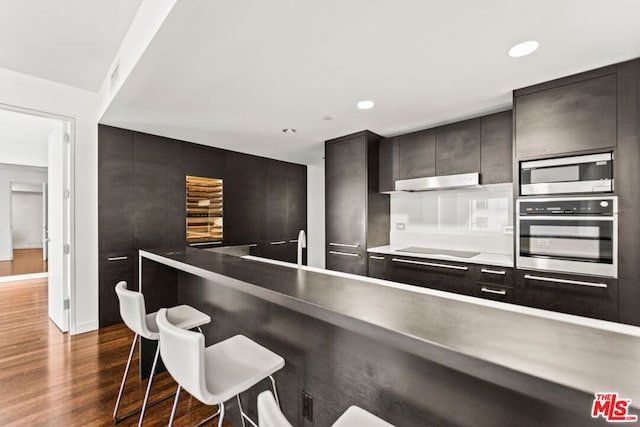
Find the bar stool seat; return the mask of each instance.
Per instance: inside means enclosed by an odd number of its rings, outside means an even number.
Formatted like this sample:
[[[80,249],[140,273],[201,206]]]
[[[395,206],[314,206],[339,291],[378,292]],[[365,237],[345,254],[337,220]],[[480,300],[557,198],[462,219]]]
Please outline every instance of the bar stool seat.
[[[284,367],[285,363],[283,358],[248,338],[242,335],[237,335],[205,348],[204,335],[178,328],[169,321],[167,309],[162,309],[158,312],[157,321],[160,332],[160,350],[165,366],[178,385],[174,404],[168,426],[172,426],[181,389],[184,389],[204,404],[218,406],[218,412],[207,420],[219,415],[218,426],[222,426],[224,415],[224,403],[235,396],[237,398],[243,426],[246,420],[255,425],[242,409],[240,394],[266,378],[270,379],[275,393],[276,389],[272,374]]]
[[[257,401],[259,421],[259,427],[292,427],[280,409],[276,401],[270,391],[263,391],[258,397]],[[357,406],[350,406],[331,427],[394,427],[393,425]]]
[[[140,336],[149,340],[158,341],[160,335],[156,320],[157,312],[147,314],[143,293],[129,290],[125,281],[121,281],[116,285],[115,290],[118,297],[120,313],[124,323],[135,333],[113,414],[113,418],[116,423],[139,411],[135,411],[118,419],[117,414],[136,343]],[[211,317],[188,305],[180,305],[167,309],[167,316],[177,327],[188,329],[198,328],[211,322]],[[142,425],[156,368],[160,350],[159,345],[156,350],[143,403],[140,409],[140,416],[138,426]],[[151,406],[173,395],[169,395],[162,399],[152,402]]]

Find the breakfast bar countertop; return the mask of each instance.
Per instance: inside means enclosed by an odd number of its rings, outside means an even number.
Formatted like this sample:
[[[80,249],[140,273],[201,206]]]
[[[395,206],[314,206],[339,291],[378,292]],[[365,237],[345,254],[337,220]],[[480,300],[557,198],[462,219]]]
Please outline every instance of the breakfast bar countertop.
[[[382,345],[392,346],[472,376],[581,413],[589,409],[596,392],[618,392],[622,398],[631,399],[634,407],[640,404],[640,384],[635,377],[640,370],[640,328],[421,288],[310,267],[296,268],[294,264],[276,263],[241,257],[249,252],[239,248],[225,254],[187,247],[175,249],[140,250],[139,256],[232,288],[287,308],[372,338]]]

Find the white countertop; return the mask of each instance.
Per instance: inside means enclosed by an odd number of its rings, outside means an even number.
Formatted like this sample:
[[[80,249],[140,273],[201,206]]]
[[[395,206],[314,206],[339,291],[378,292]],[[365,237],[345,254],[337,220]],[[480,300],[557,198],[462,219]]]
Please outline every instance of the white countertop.
[[[400,256],[429,259],[446,260],[465,263],[479,264],[503,267],[514,267],[513,256],[511,255],[488,253],[480,253],[477,255],[470,258],[457,257],[449,255],[427,254],[405,252],[401,252],[396,249],[403,249],[387,245],[378,247],[370,248],[366,251],[376,253]]]

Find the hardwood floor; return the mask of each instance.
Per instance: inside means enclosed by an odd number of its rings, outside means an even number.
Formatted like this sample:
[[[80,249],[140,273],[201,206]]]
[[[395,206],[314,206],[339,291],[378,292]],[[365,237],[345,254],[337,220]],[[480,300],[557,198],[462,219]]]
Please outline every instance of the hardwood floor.
[[[13,261],[0,261],[0,277],[27,274],[47,272],[47,262],[42,260],[42,249],[17,249],[13,251]]]
[[[47,280],[32,280],[4,284],[0,290],[0,426],[113,426],[112,414],[133,334],[128,328],[120,324],[76,336],[61,333],[49,320],[47,314]],[[183,391],[180,401],[175,426],[194,425],[215,412],[216,408],[203,405]],[[124,414],[138,407],[143,400],[146,382],[138,380],[137,350],[118,414]],[[167,425],[173,398],[147,409],[144,425]],[[156,375],[153,385],[151,400],[175,391],[176,385],[167,372]],[[137,416],[120,422],[119,426],[137,425]],[[224,426],[232,426],[227,421]]]

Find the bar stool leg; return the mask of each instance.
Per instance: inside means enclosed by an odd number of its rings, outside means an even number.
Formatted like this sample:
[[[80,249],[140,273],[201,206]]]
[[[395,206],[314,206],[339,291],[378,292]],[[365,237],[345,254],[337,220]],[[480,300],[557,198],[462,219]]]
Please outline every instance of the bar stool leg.
[[[176,392],[173,406],[168,426],[171,427],[173,426],[173,423],[179,399],[180,391],[181,391],[181,387],[182,386],[178,385]]]
[[[277,391],[276,382],[274,378],[270,374],[269,378],[271,381],[275,399],[279,407],[280,407],[279,397]]]
[[[143,403],[141,408],[141,412],[139,420],[138,427],[142,426],[144,415],[148,401],[153,380],[156,368],[160,350],[160,344],[158,340],[153,363],[149,378],[147,387]]]
[[[225,404],[221,403],[219,405],[219,412],[220,412],[219,416],[218,427],[223,427],[223,423],[225,411],[224,405]]]
[[[138,334],[135,334],[131,347],[128,359],[123,377],[117,398],[113,414],[113,418],[117,423],[117,413],[119,405],[124,388],[131,362],[135,348],[136,343],[138,338]]]

